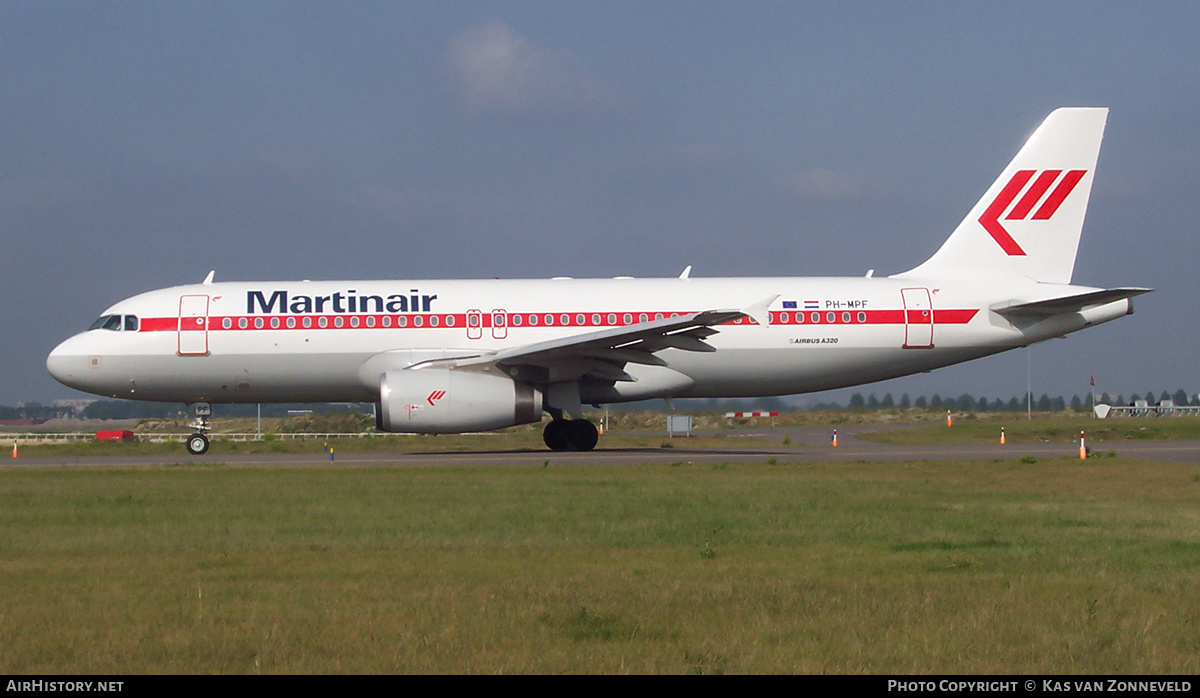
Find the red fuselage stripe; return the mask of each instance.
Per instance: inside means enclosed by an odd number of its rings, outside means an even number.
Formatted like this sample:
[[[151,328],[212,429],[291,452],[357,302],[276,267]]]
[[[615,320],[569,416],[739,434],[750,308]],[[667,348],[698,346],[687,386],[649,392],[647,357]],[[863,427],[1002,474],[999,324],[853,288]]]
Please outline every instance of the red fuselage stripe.
[[[400,330],[417,329],[481,330],[485,329],[563,327],[623,327],[651,320],[682,316],[685,312],[625,313],[594,312],[582,313],[513,313],[495,314],[502,321],[494,322],[492,313],[479,315],[458,313],[315,315],[268,315],[210,316],[207,331],[312,330],[378,329]],[[880,310],[800,310],[770,311],[771,325],[801,326],[808,325],[899,325],[908,324],[930,324],[931,318],[928,310],[908,310],[898,309]],[[932,325],[968,324],[977,314],[979,309],[941,309],[932,311]],[[175,317],[141,318],[139,330],[143,332],[174,332],[179,330],[179,318]],[[728,325],[754,325],[752,320],[744,318],[724,323]],[[476,319],[480,324],[472,326],[467,323]]]

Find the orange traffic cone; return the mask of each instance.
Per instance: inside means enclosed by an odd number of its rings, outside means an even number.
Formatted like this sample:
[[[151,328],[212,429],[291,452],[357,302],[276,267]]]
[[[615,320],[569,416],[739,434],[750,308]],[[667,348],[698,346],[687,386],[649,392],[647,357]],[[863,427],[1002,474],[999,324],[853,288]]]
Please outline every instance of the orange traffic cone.
[[[18,457],[18,448],[17,443],[14,439],[13,449],[12,452],[12,456],[14,459]]]
[[[1005,438],[1005,432],[1003,426],[1001,430],[1000,440],[1000,444],[1003,445],[1006,443]]]
[[[831,441],[831,446],[833,447],[837,447],[838,445],[837,436],[837,432],[836,428],[833,432],[833,433]]]
[[[1084,432],[1081,430],[1080,441],[1079,456],[1081,460],[1086,460],[1087,455]]]
[[[947,427],[951,427],[952,425],[952,421],[951,412],[948,408],[947,413],[946,423]]]

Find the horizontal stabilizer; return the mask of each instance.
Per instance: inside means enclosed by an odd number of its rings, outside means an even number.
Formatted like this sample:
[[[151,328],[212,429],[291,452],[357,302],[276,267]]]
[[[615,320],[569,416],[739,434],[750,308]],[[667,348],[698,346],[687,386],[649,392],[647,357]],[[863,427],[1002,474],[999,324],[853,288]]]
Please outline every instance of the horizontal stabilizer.
[[[1127,299],[1150,292],[1154,289],[1135,287],[1124,287],[1097,291],[1031,302],[1000,304],[992,306],[991,310],[1005,316],[1048,316],[1081,311],[1087,308]]]

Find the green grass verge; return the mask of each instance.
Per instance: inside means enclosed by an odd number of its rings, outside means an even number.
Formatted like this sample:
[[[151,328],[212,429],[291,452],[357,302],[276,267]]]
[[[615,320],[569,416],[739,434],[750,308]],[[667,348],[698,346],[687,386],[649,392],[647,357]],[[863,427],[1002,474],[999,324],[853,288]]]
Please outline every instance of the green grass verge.
[[[477,435],[409,435],[393,434],[370,438],[347,437],[326,439],[316,438],[280,438],[270,434],[260,441],[232,441],[213,434],[209,450],[204,459],[234,454],[305,453],[324,453],[326,444],[337,453],[388,452],[467,452],[537,450],[552,455],[543,442],[541,433],[528,430],[515,430]],[[64,443],[40,442],[19,444],[19,457],[120,456],[178,455],[182,458],[189,458],[182,442],[108,442],[83,441]],[[610,433],[602,436],[599,447],[604,449],[657,448],[701,449],[723,447],[759,447],[773,443],[769,439],[719,435],[705,437],[671,438],[658,434],[634,434]]]
[[[967,444],[998,443],[1003,427],[1007,443],[1051,442],[1056,443],[1077,442],[1081,431],[1085,432],[1089,445],[1102,444],[1118,448],[1121,442],[1149,440],[1200,440],[1200,420],[1192,418],[1117,418],[1098,420],[1083,418],[1042,418],[1029,421],[1022,416],[1006,421],[990,420],[986,422],[957,418],[949,428],[943,424],[857,434],[860,438],[897,445]]]
[[[172,466],[130,469],[0,469],[0,666],[10,673],[664,672],[671,673],[807,672],[934,673],[1196,673],[1200,668],[1200,481],[1194,466],[1111,459],[1094,462],[1052,461],[853,463],[795,465],[301,468]]]

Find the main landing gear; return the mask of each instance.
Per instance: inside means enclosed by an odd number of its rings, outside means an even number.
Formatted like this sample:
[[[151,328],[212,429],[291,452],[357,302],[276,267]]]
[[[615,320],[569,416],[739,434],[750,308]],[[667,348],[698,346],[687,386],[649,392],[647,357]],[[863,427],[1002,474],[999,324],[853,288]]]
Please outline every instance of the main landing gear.
[[[193,455],[201,455],[207,452],[210,443],[207,434],[211,429],[208,420],[212,413],[209,403],[197,403],[193,406],[196,417],[188,426],[197,430],[186,439],[186,449]]]
[[[594,449],[598,441],[598,430],[590,421],[583,419],[571,420],[555,418],[544,429],[543,438],[546,445],[553,450],[589,451]]]

